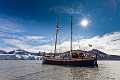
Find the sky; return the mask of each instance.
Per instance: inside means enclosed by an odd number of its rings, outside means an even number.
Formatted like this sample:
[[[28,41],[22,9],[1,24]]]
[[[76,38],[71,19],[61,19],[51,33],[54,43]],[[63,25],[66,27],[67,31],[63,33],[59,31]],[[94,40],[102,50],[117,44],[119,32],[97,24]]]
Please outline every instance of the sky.
[[[53,52],[54,50],[55,35],[57,20],[58,16],[60,16],[59,29],[58,39],[57,50],[58,52],[62,52],[70,50],[70,46],[69,48],[70,42],[70,16],[73,16],[73,49],[82,49],[84,50],[97,49],[108,54],[119,55],[120,55],[120,45],[119,47],[120,41],[120,0],[0,0],[0,50],[10,51],[13,50],[22,49],[33,52],[40,52],[38,51],[45,52]],[[85,27],[80,24],[83,19],[85,19],[89,22],[87,26]],[[90,43],[92,46],[91,48],[89,45]]]

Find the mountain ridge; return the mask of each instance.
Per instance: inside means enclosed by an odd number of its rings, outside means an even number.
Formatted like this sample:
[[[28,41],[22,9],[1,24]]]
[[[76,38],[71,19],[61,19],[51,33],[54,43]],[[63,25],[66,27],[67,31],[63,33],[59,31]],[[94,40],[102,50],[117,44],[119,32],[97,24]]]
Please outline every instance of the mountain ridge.
[[[98,60],[120,60],[120,56],[118,55],[110,55],[105,53],[101,51],[96,49],[91,49],[93,50],[88,51],[94,54],[95,56],[97,53]],[[43,56],[45,54],[50,54],[52,53],[40,52],[40,51],[37,53],[27,51],[20,49],[16,50],[15,50],[7,52],[3,50],[0,50],[0,54],[14,54],[25,55],[29,55],[30,53],[30,55]],[[73,50],[76,51],[81,51],[79,50]],[[68,50],[68,52],[69,52],[69,51]]]

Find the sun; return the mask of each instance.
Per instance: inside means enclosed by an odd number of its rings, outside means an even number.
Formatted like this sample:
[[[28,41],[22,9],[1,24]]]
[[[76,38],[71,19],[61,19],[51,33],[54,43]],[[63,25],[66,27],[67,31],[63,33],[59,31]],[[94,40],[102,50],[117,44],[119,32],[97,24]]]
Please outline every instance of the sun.
[[[83,27],[87,27],[89,23],[90,22],[86,19],[84,19],[80,21],[80,23]]]

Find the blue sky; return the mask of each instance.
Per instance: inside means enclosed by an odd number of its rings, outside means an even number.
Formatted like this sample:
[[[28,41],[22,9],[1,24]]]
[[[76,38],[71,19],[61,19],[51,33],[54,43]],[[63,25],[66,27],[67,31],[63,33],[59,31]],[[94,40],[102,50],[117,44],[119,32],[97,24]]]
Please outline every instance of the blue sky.
[[[68,48],[70,37],[70,17],[72,14],[73,18],[73,33],[74,37],[73,38],[74,42],[74,46],[81,46],[82,49],[87,48],[85,49],[89,48],[87,44],[92,44],[94,48],[98,49],[109,54],[115,54],[113,53],[120,55],[120,48],[118,44],[120,44],[120,0],[0,0],[0,40],[1,46],[0,44],[0,49],[7,50],[24,49],[30,51],[36,52],[41,51],[52,52],[54,48],[55,28],[57,21],[57,16],[60,16],[60,27],[58,45],[59,50],[64,51],[61,47],[65,46],[67,47],[63,49],[69,50],[69,46]],[[90,21],[90,22],[87,28],[85,28],[80,25],[80,21],[85,18]],[[84,48],[80,45],[82,45],[85,44]],[[117,52],[112,52],[115,50]],[[79,48],[74,48],[77,49]]]

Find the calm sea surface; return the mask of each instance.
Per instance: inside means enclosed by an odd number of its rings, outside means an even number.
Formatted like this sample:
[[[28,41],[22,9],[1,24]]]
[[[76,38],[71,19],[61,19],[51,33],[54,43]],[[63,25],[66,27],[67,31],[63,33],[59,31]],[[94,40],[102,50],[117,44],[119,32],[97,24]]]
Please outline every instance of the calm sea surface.
[[[10,60],[12,61],[7,60],[3,61],[1,59],[0,64],[0,80],[120,80],[120,61],[98,61],[98,63],[99,67],[97,68],[81,67],[67,67],[51,65],[43,65],[42,66],[41,61],[20,61],[18,60],[14,61]]]

